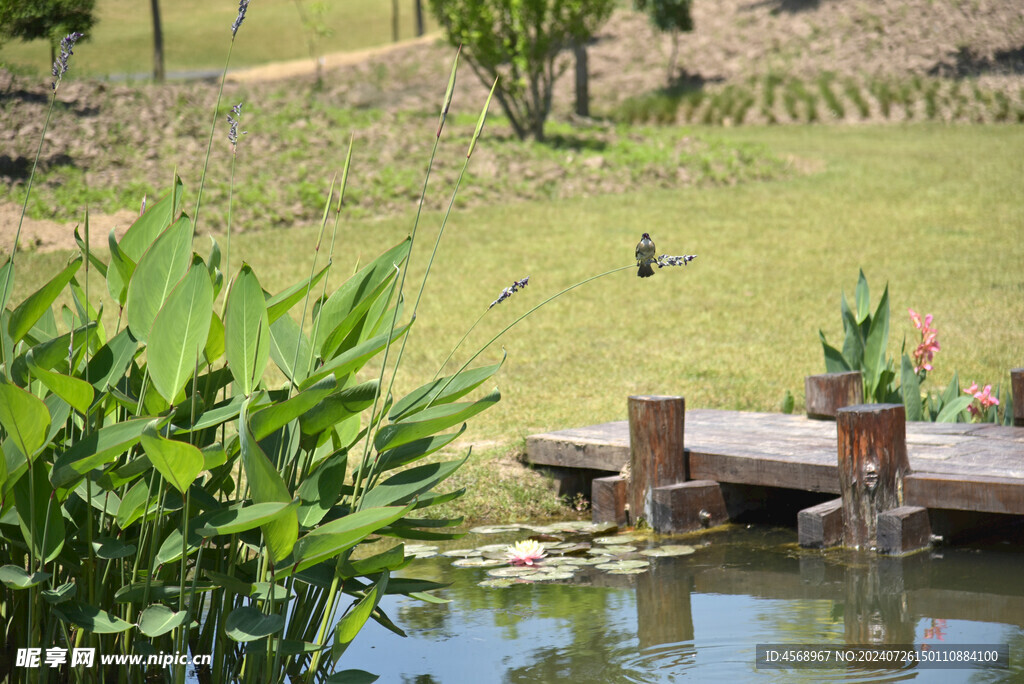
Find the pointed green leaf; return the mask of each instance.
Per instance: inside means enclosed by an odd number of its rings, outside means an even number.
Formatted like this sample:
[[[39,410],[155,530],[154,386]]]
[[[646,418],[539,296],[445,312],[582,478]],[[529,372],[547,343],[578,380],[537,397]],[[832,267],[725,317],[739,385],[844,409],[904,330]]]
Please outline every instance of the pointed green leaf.
[[[163,232],[139,260],[128,285],[125,309],[125,316],[135,338],[143,342],[149,342],[155,319],[171,292],[189,269],[192,252],[193,227],[188,217],[183,216]],[[212,288],[208,275],[203,273],[206,283],[210,288],[212,300]]]
[[[242,410],[239,421],[239,432],[242,464],[249,484],[252,499],[254,503],[290,502],[292,498],[284,481],[262,450],[252,434],[248,418],[248,401]],[[298,535],[297,513],[292,509],[281,517],[263,525],[261,529],[272,559],[276,563],[291,553]]]
[[[364,383],[338,391],[326,397],[316,405],[302,415],[300,419],[301,430],[307,434],[317,434],[345,420],[371,406],[379,389],[379,380],[371,380]]]
[[[877,397],[880,390],[880,378],[887,365],[885,356],[887,349],[889,329],[889,310],[888,287],[886,286],[871,323],[864,350],[865,384],[870,390],[869,396]]]
[[[973,396],[963,395],[955,398],[944,405],[935,420],[938,423],[956,423],[961,413],[967,410],[967,407],[973,402]]]
[[[855,299],[857,307],[857,313],[856,322],[859,324],[865,321],[870,312],[870,301],[869,288],[864,273],[860,269],[855,294]]]
[[[270,325],[270,355],[274,362],[289,380],[296,384],[300,384],[307,378],[313,358],[309,341],[296,322],[290,316],[282,315]]]
[[[250,426],[256,439],[261,440],[278,430],[297,418],[314,409],[338,387],[335,378],[329,376],[292,397],[284,401],[271,404],[254,411],[250,417]]]
[[[0,422],[12,442],[27,459],[31,459],[46,442],[47,429],[49,428],[51,417],[45,403],[30,393],[8,382],[0,376]]]
[[[460,460],[426,464],[401,471],[381,482],[365,493],[360,504],[360,508],[370,508],[408,503],[416,496],[429,491],[456,471],[467,460],[469,453]]]
[[[446,429],[463,422],[500,401],[500,392],[495,388],[490,394],[475,402],[455,403],[432,407],[413,415],[416,420],[409,420],[389,424],[379,429],[374,439],[374,446],[379,451],[397,447]]]
[[[306,569],[326,560],[331,559],[357,544],[374,532],[401,517],[410,510],[411,506],[397,506],[381,508],[367,508],[326,523],[296,541],[291,557],[281,564],[277,574],[278,578]]]
[[[92,403],[94,394],[93,386],[83,380],[44,369],[35,364],[33,353],[30,349],[26,356],[26,361],[34,376],[52,392],[61,398],[82,414],[87,413]]]
[[[317,525],[338,502],[345,483],[345,477],[347,465],[347,452],[342,451],[331,455],[317,466],[311,475],[306,476],[299,487],[297,493],[301,501],[298,513],[299,523],[306,528]]]
[[[467,159],[471,157],[482,131],[487,115],[488,109],[495,92],[498,82],[499,77],[496,76],[481,112],[466,155]]]
[[[141,439],[143,447],[152,464],[163,476],[165,480],[183,494],[194,481],[203,468],[203,456],[199,449],[188,443],[166,439],[156,431],[157,421],[153,421],[145,427]]]
[[[269,325],[263,291],[255,274],[248,264],[244,264],[233,283],[227,299],[224,324],[225,328],[225,348],[228,364],[238,386],[243,394],[250,396],[262,377],[269,356]]]
[[[50,562],[60,553],[65,541],[65,527],[60,505],[47,478],[48,465],[41,459],[37,459],[33,464],[32,477],[22,477],[13,487],[15,510],[24,541],[30,548],[34,556],[45,564]]]
[[[112,424],[83,436],[69,449],[57,457],[50,478],[53,485],[58,488],[67,488],[89,471],[113,461],[139,441],[151,418],[139,418]]]
[[[386,569],[373,585],[340,619],[334,631],[334,641],[332,647],[332,656],[336,661],[341,656],[351,642],[363,627],[384,594],[389,581],[389,573]]]
[[[13,343],[19,342],[32,328],[50,308],[54,301],[63,291],[82,264],[82,256],[77,256],[59,273],[25,300],[11,312],[8,324],[8,331]]]
[[[103,263],[96,254],[94,249],[89,246],[89,249],[79,233],[77,225],[74,230],[74,236],[76,243],[79,247],[83,255],[88,255],[89,262],[96,268],[102,278],[107,278],[107,264]],[[87,210],[85,227],[87,236],[89,232],[88,227],[88,210]]]
[[[387,470],[402,466],[420,459],[443,448],[456,439],[466,431],[467,426],[464,422],[457,432],[432,436],[410,442],[394,449],[389,449],[379,454],[379,467],[381,471]]]
[[[0,568],[0,582],[10,589],[15,590],[26,589],[44,582],[51,577],[51,573],[42,571],[30,573],[19,566],[13,565],[5,565]]]
[[[483,367],[468,369],[453,376],[442,377],[418,388],[411,392],[396,403],[389,414],[390,421],[398,421],[430,405],[440,405],[451,402],[467,394],[496,373],[501,367],[504,359],[500,363]]]
[[[326,362],[300,384],[302,388],[308,387],[328,375],[333,375],[337,378],[341,378],[360,369],[374,356],[384,349],[389,342],[393,343],[398,340],[409,330],[411,322],[395,329],[392,335],[385,333],[361,343]]]
[[[203,527],[197,529],[198,534],[205,537],[233,534],[256,528],[280,518],[288,508],[297,505],[297,502],[273,502],[255,504],[248,506],[221,511],[209,519]]]
[[[138,349],[138,341],[133,337],[128,329],[124,328],[97,351],[89,361],[87,377],[92,386],[102,392],[107,390],[111,385],[116,385],[126,374],[128,368]]]
[[[153,335],[148,346],[148,369],[155,388],[168,403],[172,403],[191,377],[200,354],[207,340],[211,319],[213,303],[213,289],[205,269],[195,266],[188,273],[172,291],[153,322]]]
[[[900,390],[905,408],[907,421],[923,421],[923,409],[919,379],[908,356],[903,353],[901,365],[901,385]]]
[[[52,610],[62,620],[78,627],[97,634],[107,634],[123,632],[131,628],[132,624],[118,618],[101,609],[76,601],[70,601],[53,606]]]
[[[127,285],[130,281],[137,265],[135,261],[123,253],[119,246],[115,230],[111,229],[108,235],[108,247],[111,257],[110,267],[107,271],[106,281],[108,291],[112,297],[120,306],[124,306],[127,296]]]
[[[319,282],[327,272],[328,267],[325,267],[309,279],[300,282],[273,296],[267,298],[266,305],[269,322],[272,324],[306,296],[307,292]]]

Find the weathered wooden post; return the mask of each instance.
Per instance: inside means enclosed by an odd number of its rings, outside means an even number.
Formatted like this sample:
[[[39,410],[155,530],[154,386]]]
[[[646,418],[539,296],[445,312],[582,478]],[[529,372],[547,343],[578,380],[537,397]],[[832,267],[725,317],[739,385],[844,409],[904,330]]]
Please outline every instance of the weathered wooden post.
[[[856,371],[823,374],[805,377],[806,414],[809,418],[834,420],[838,409],[848,406],[859,404],[863,401],[863,383],[861,373]]]
[[[839,410],[836,415],[836,428],[839,456],[839,477],[843,503],[843,542],[846,546],[861,549],[877,549],[890,553],[903,553],[911,548],[901,540],[893,540],[893,529],[898,528],[905,532],[907,542],[923,536],[901,526],[904,520],[915,526],[928,525],[928,511],[914,507],[903,507],[903,479],[911,469],[906,454],[906,412],[900,403],[867,403]],[[884,513],[898,516],[900,524],[887,524],[883,550],[879,543],[879,516]],[[925,531],[923,537],[928,541],[931,531]]]
[[[652,519],[652,501],[654,488],[685,482],[687,478],[687,465],[684,450],[684,432],[685,398],[672,396],[629,396],[628,408],[630,443],[630,467],[628,497],[631,521],[635,524],[641,518],[649,523]]]
[[[1011,388],[1013,408],[1013,424],[1018,427],[1024,427],[1024,368],[1016,368],[1010,370],[1011,380]]]

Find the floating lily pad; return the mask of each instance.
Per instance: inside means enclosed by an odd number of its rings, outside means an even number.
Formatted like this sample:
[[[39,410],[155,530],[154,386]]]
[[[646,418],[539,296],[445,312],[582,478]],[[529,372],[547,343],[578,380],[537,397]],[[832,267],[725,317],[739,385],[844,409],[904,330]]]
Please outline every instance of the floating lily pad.
[[[452,562],[452,565],[456,567],[480,567],[485,568],[502,566],[507,564],[505,560],[476,557],[472,557],[470,558],[461,558]]]
[[[619,545],[632,543],[638,540],[637,535],[625,534],[620,535],[608,536],[594,538],[593,541],[596,544]]]
[[[517,583],[517,580],[510,578],[490,578],[482,581],[478,583],[478,586],[488,588],[507,588]]]
[[[648,571],[648,568],[624,568],[622,569],[611,570],[607,571],[608,574],[617,575],[627,575],[642,574]]]
[[[695,548],[687,545],[665,545],[665,546],[646,549],[640,551],[640,554],[652,557],[667,557],[688,555],[695,552]]]
[[[508,549],[509,544],[489,544],[487,545],[478,546],[476,550],[483,554],[493,553],[498,552],[503,553]]]
[[[546,571],[522,578],[531,581],[561,581],[573,579],[574,575],[572,572],[564,571]]]
[[[469,531],[476,534],[500,534],[516,532],[522,529],[522,526],[518,524],[508,524],[504,525],[480,526],[472,528]]]
[[[586,552],[592,547],[587,543],[576,543],[566,542],[564,543],[546,547],[546,551],[551,555],[564,556],[575,554],[581,554]]]
[[[488,570],[487,573],[489,577],[512,578],[524,578],[541,572],[540,568],[536,566],[509,566],[505,567],[496,567]]]
[[[480,549],[454,549],[445,551],[441,555],[446,557],[463,558],[477,557],[481,555]]]
[[[598,569],[611,572],[614,571],[646,568],[650,566],[650,561],[642,560],[621,560],[612,562],[600,564],[595,567]]]
[[[564,560],[564,564],[569,565],[581,566],[596,565],[609,562],[608,556],[602,555],[601,556],[579,557],[566,557]]]
[[[437,555],[438,547],[434,545],[418,544],[405,544],[405,556],[421,559],[431,557]]]
[[[606,546],[594,547],[590,549],[589,553],[596,555],[622,555],[635,552],[637,547],[625,545],[604,545]]]

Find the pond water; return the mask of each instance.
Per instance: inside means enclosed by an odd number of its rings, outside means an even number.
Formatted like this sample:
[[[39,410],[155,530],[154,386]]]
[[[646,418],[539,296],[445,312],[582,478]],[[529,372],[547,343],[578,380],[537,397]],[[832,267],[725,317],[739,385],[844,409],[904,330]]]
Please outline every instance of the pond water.
[[[1024,547],[1005,543],[979,547],[943,547],[897,559],[843,550],[799,549],[794,529],[734,525],[687,537],[642,539],[629,542],[638,548],[666,544],[692,544],[694,553],[677,557],[649,557],[650,566],[638,574],[613,575],[587,566],[564,580],[516,583],[500,588],[481,586],[489,569],[452,566],[453,558],[440,555],[415,561],[403,574],[452,584],[435,593],[450,603],[434,604],[387,596],[381,605],[390,618],[409,635],[404,639],[370,621],[340,661],[341,669],[355,668],[378,674],[382,683],[443,684],[466,682],[604,682],[755,681],[778,682],[858,681],[863,682],[1024,682]],[[1010,667],[961,669],[865,665],[808,669],[756,667],[757,644],[829,644],[839,651],[848,645],[889,644],[931,648],[1005,644]],[[530,532],[508,535],[469,535],[446,548],[466,548],[527,538]]]

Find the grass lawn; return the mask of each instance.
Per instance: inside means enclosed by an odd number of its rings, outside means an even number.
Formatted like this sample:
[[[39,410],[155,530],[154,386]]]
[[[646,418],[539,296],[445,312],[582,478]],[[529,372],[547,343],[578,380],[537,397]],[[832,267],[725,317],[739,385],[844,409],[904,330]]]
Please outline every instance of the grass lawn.
[[[658,190],[592,198],[492,205],[454,213],[435,262],[397,386],[405,391],[429,379],[466,330],[508,284],[529,274],[530,287],[491,310],[453,359],[459,363],[522,312],[556,292],[593,275],[630,263],[640,232],[651,232],[660,253],[700,255],[690,266],[659,270],[654,278],[639,280],[632,270],[619,271],[564,295],[515,327],[477,361],[495,362],[506,348],[508,358],[498,379],[503,402],[472,422],[469,440],[514,442],[531,433],[624,418],[629,394],[676,394],[686,396],[690,407],[775,411],[789,389],[803,410],[803,376],[825,371],[817,331],[821,328],[832,343],[841,344],[840,291],[852,297],[859,267],[872,287],[872,306],[889,283],[892,312],[890,352],[898,357],[903,339],[911,350],[917,341],[905,309],[934,314],[942,348],[925,388],[938,389],[958,370],[962,383],[1008,383],[1008,369],[1024,364],[1024,201],[1018,181],[1024,174],[1024,128],[1017,126],[791,127],[700,130],[696,133],[762,145],[807,171],[784,180],[695,189]],[[315,234],[312,229],[241,234],[232,238],[231,254],[252,264],[266,289],[276,291],[308,274]],[[341,275],[408,233],[412,216],[344,222],[333,257]],[[410,307],[441,217],[425,213],[412,260],[408,290]],[[23,269],[55,270],[62,256],[25,253]],[[362,169],[355,168],[351,182],[357,186]]]

